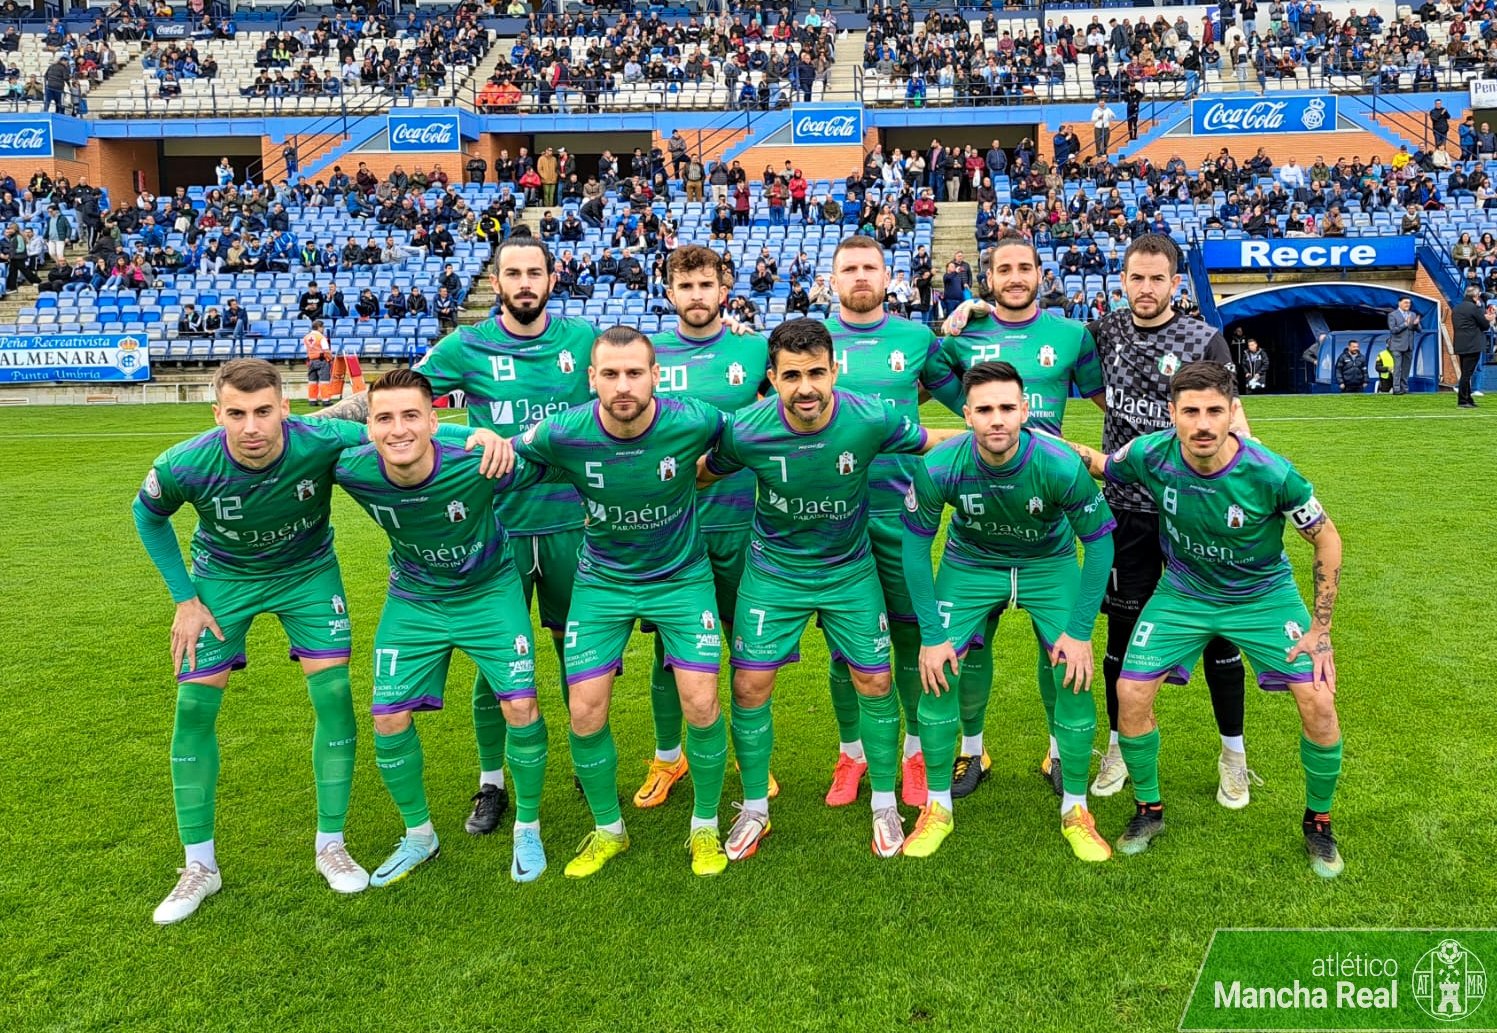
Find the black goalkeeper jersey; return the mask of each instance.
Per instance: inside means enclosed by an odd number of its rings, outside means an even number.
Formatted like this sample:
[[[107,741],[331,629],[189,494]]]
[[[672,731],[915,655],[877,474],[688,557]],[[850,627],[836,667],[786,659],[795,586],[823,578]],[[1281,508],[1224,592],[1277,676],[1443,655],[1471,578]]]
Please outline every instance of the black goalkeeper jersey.
[[[1178,369],[1191,361],[1212,360],[1235,370],[1230,350],[1220,330],[1197,318],[1178,314],[1165,324],[1150,328],[1138,327],[1127,308],[1107,313],[1087,326],[1096,344],[1105,388],[1106,408],[1103,424],[1103,450],[1110,453],[1139,436],[1172,427],[1168,412],[1170,380]],[[1150,495],[1138,486],[1107,483],[1104,490],[1110,507],[1137,512],[1153,512],[1157,509]]]

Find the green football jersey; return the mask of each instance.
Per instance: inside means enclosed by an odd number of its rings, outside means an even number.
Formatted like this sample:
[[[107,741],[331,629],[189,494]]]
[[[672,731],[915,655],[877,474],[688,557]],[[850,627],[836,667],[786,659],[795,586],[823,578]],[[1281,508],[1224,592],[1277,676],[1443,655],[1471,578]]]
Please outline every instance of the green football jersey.
[[[268,468],[256,470],[240,465],[229,453],[224,429],[217,428],[170,448],[155,460],[139,493],[139,501],[152,512],[168,518],[185,504],[195,508],[199,520],[190,544],[193,572],[199,576],[228,579],[254,579],[321,562],[332,556],[333,532],[329,519],[333,468],[344,449],[367,441],[365,425],[338,419],[290,417],[283,421],[284,451]]]
[[[710,338],[696,339],[681,336],[678,331],[662,331],[651,336],[660,370],[658,394],[685,395],[704,401],[728,414],[753,404],[767,390],[768,338],[758,334],[733,335],[724,328]],[[744,529],[751,525],[754,502],[754,478],[748,471],[741,471],[698,492],[698,521],[704,533]]]
[[[1003,361],[1012,364],[1023,379],[1030,413],[1026,426],[1059,436],[1070,390],[1073,384],[1082,398],[1090,398],[1103,392],[1101,369],[1094,342],[1085,324],[1042,310],[1033,319],[1019,323],[1004,322],[995,315],[969,322],[960,336],[947,336],[941,345],[950,362],[964,370],[984,361]]]
[[[869,326],[844,323],[837,315],[823,321],[832,334],[838,366],[838,389],[880,400],[914,423],[919,422],[919,391],[922,386],[932,393],[945,389],[959,391],[960,370],[942,350],[938,339],[926,325],[888,314]],[[870,476],[872,514],[898,514],[917,462],[909,455],[886,455],[875,460]]]
[[[545,418],[588,401],[591,395],[586,372],[597,330],[584,319],[546,316],[537,323],[540,332],[531,336],[512,334],[495,317],[473,326],[461,326],[441,339],[416,367],[431,380],[437,393],[462,391],[471,423],[514,438]],[[581,527],[585,519],[577,492],[568,484],[544,484],[500,497],[500,518],[511,534],[534,535]]]
[[[587,523],[578,570],[579,581],[631,583],[663,580],[708,559],[696,512],[696,462],[719,438],[726,417],[712,405],[689,398],[657,397],[654,419],[642,435],[628,439],[615,438],[602,426],[597,400],[550,417],[528,430],[515,444],[519,456],[556,469],[580,491],[586,500]]]
[[[431,475],[419,484],[408,487],[395,484],[386,476],[382,459],[373,443],[346,449],[335,467],[335,481],[384,529],[391,543],[389,593],[404,599],[433,600],[482,588],[510,566],[508,535],[498,516],[496,501],[505,494],[535,485],[548,471],[517,456],[514,468],[502,478],[488,479],[480,472],[481,452],[467,452],[459,445],[434,442],[435,458]]]
[[[1238,438],[1239,451],[1222,470],[1210,475],[1199,474],[1186,463],[1174,429],[1147,434],[1130,441],[1106,459],[1105,476],[1111,483],[1140,485],[1153,497],[1159,509],[1161,546],[1166,558],[1165,582],[1185,594],[1209,601],[1245,602],[1293,582],[1291,566],[1282,544],[1286,517],[1297,529],[1306,530],[1325,518],[1309,482],[1287,460],[1254,441]]]
[[[1073,451],[1054,439],[1021,431],[1016,456],[997,468],[983,459],[971,431],[932,448],[918,468],[906,498],[903,522],[910,532],[930,539],[936,535],[945,504],[954,508],[942,561],[980,570],[998,566],[1022,566],[1026,560],[1074,556],[1076,539],[1089,543],[1111,532],[1117,525],[1098,485]]]
[[[924,448],[928,437],[919,424],[880,400],[835,390],[831,421],[819,431],[804,434],[791,429],[777,395],[733,415],[717,446],[708,454],[707,467],[720,475],[746,468],[754,473],[759,487],[748,562],[767,572],[788,578],[834,578],[842,565],[871,557],[867,532],[873,467],[878,457],[892,453],[915,454]]]

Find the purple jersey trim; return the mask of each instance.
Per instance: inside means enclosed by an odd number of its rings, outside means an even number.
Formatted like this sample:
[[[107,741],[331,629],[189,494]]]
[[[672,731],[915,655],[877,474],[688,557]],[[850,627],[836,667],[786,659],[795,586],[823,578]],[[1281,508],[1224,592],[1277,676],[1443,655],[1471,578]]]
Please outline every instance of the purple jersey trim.
[[[173,514],[173,512],[158,508],[152,499],[151,500],[142,489],[138,494],[138,501],[147,509],[155,515],[165,518],[170,518]]]
[[[441,470],[443,449],[440,444],[433,440],[433,465],[429,474],[418,483],[410,485],[402,485],[390,478],[383,458],[377,454],[377,465],[382,478],[392,487],[400,491],[418,491],[427,487],[435,480]]]
[[[791,424],[786,414],[783,401],[776,399],[776,407],[783,427],[789,432],[801,437],[807,437],[817,435],[834,421],[840,406],[841,392],[834,389],[831,407],[831,411],[826,424],[817,430],[805,431],[796,430]]]
[[[860,665],[851,661],[839,650],[833,650],[831,654],[831,660],[845,663],[850,669],[867,674],[887,673],[891,669],[888,663],[869,666]]]
[[[914,624],[918,622],[917,617],[913,614],[908,614],[901,612],[897,613],[891,610],[887,610],[887,615],[890,620],[905,624]]]
[[[1086,399],[1090,399],[1103,393],[1105,389],[1104,387],[1100,387],[1092,391],[1081,394],[1081,398]]]
[[[1111,533],[1117,529],[1117,523],[1115,519],[1110,519],[1101,527],[1088,535],[1078,536],[1079,540],[1084,544],[1089,544]]]
[[[597,666],[575,673],[569,672],[567,678],[568,688],[581,682],[598,677],[606,673],[610,673],[615,676],[622,675],[624,669],[621,657],[609,663]]]
[[[176,677],[179,683],[196,681],[228,671],[244,669],[247,665],[247,657],[243,652],[229,659],[213,666],[180,673]]]
[[[743,659],[735,657],[730,658],[730,667],[737,669],[756,670],[762,671],[775,670],[800,661],[800,653],[796,651],[782,659],[774,661],[758,661]]]
[[[1241,437],[1234,432],[1230,432],[1232,437],[1236,439],[1239,447],[1237,451],[1229,462],[1219,470],[1208,474],[1201,473],[1193,468],[1185,458],[1183,452],[1183,444],[1181,448],[1181,457],[1184,464],[1194,475],[1203,479],[1210,480],[1221,478],[1231,472],[1243,457],[1247,449],[1246,443],[1242,441]]]
[[[883,310],[881,316],[876,322],[869,324],[856,324],[848,321],[839,314],[835,317],[837,322],[846,330],[856,334],[873,332],[883,327],[888,323],[890,316],[887,310]]]
[[[996,308],[990,312],[990,317],[999,325],[1008,328],[1024,328],[1032,325],[1038,321],[1043,313],[1043,310],[1037,308],[1036,314],[1024,320],[1014,321],[1006,320],[997,315]]]
[[[959,659],[963,658],[970,650],[983,648],[984,642],[984,635],[980,632],[974,634],[966,643],[959,647],[956,647],[955,652]]]
[[[507,701],[528,698],[535,698],[537,695],[537,689],[535,684],[524,688],[503,692],[496,691],[494,694],[499,701]]]
[[[901,514],[901,521],[906,530],[920,537],[928,539],[933,539],[937,533],[937,529],[929,529],[913,525],[910,520],[907,514]]]
[[[715,674],[720,673],[720,663],[705,663],[685,660],[666,654],[662,666],[664,670],[676,669]]]
[[[1162,677],[1166,683],[1177,685],[1187,684],[1189,680],[1189,670],[1179,665],[1153,671],[1141,671],[1125,668],[1120,673],[1120,677],[1140,681],[1149,681]]]
[[[695,337],[687,333],[683,324],[679,320],[674,334],[681,343],[697,347],[714,344],[722,340],[728,332],[726,325],[720,325],[719,330],[706,337]]]
[[[393,703],[376,703],[371,706],[371,715],[381,715],[417,711],[434,711],[443,709],[443,700],[440,696],[423,695],[414,698]]]
[[[1264,691],[1276,692],[1291,691],[1291,686],[1295,684],[1308,684],[1313,682],[1314,677],[1312,672],[1278,672],[1271,671],[1257,674],[1258,686]]]
[[[301,649],[297,647],[292,647],[289,652],[289,659],[293,660],[306,659],[324,659],[349,658],[351,654],[351,648],[321,650],[307,649]]]
[[[234,458],[227,444],[227,433],[219,433],[219,441],[224,457],[237,470],[252,474],[265,474],[279,466],[289,450],[289,441],[291,429],[290,421],[282,420],[282,448],[280,454],[271,462],[262,468],[256,468],[244,465]]]

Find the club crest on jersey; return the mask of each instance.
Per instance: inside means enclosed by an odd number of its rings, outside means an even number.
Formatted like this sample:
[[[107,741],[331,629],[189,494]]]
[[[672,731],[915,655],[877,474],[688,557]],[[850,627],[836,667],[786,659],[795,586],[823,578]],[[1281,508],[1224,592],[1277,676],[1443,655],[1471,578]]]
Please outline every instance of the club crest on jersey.
[[[451,500],[446,507],[446,513],[448,520],[455,523],[465,520],[467,515],[466,507],[462,501],[458,500]]]
[[[1039,365],[1046,368],[1054,367],[1056,360],[1056,353],[1054,348],[1047,344],[1042,347],[1039,352],[1038,359]]]
[[[335,614],[341,615],[346,613],[346,603],[342,596],[335,594],[331,599],[331,606]]]
[[[676,476],[677,468],[676,458],[672,456],[667,456],[660,461],[658,468],[658,473],[660,481],[670,481]]]
[[[896,350],[891,353],[888,359],[888,363],[891,371],[897,373],[905,371],[906,367],[906,358],[902,351]]]
[[[298,501],[307,501],[313,498],[316,492],[316,486],[314,481],[310,479],[303,479],[295,485],[295,493]]]
[[[575,358],[569,350],[563,350],[558,357],[557,363],[560,370],[563,374],[569,374],[573,373],[576,367]]]
[[[851,475],[855,470],[856,462],[855,456],[849,451],[844,451],[837,457],[837,468],[840,475]]]
[[[1285,623],[1284,630],[1287,639],[1293,642],[1297,642],[1304,634],[1303,630],[1298,622],[1292,620]]]
[[[150,498],[157,499],[161,499],[162,491],[159,478],[156,470],[153,468],[147,474],[143,487],[144,491]]]
[[[1178,369],[1180,364],[1178,357],[1171,353],[1166,353],[1159,358],[1158,363],[1158,367],[1161,373],[1167,377],[1172,377]]]
[[[889,621],[886,613],[880,612],[878,619],[878,627],[880,632],[888,632],[889,628]]]
[[[1245,514],[1243,510],[1240,506],[1234,504],[1228,507],[1226,518],[1227,526],[1234,529],[1241,528],[1245,525]]]
[[[729,367],[726,374],[727,380],[730,386],[742,386],[746,380],[746,373],[743,367],[740,363],[734,362]]]
[[[715,629],[716,624],[716,620],[711,611],[703,611],[701,615],[701,623],[704,630],[710,631]]]
[[[529,654],[530,650],[530,643],[527,636],[520,634],[515,637],[513,645],[516,655],[521,656],[525,656]]]
[[[1027,505],[1028,513],[1033,516],[1038,516],[1043,512],[1044,506],[1043,501],[1036,496],[1029,499]]]

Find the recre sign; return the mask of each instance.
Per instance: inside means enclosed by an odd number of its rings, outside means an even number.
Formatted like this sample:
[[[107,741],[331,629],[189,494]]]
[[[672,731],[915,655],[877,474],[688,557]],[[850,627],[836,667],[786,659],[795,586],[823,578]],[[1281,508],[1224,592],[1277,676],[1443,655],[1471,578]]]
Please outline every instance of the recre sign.
[[[1208,270],[1269,270],[1362,268],[1415,265],[1415,238],[1411,236],[1335,238],[1207,240],[1203,246],[1203,259]]]

